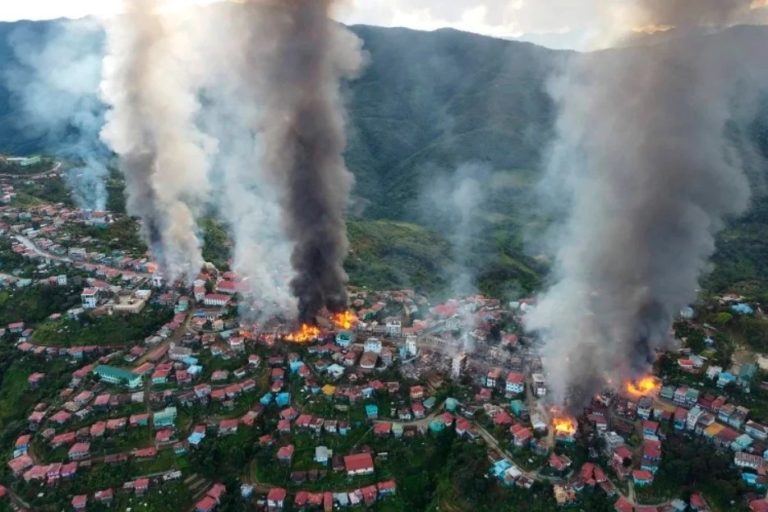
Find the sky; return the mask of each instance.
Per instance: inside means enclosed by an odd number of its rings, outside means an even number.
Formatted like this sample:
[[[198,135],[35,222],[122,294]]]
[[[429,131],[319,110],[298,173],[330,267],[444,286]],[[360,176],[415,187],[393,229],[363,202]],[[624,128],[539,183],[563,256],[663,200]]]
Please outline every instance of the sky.
[[[407,27],[422,30],[432,30],[447,27],[503,38],[524,40],[555,48],[570,48],[582,50],[603,46],[622,24],[621,14],[632,0],[341,0],[336,17],[344,23]],[[108,16],[118,11],[123,0],[24,0],[3,3],[0,7],[0,22],[21,19],[44,19],[62,17],[80,17],[88,15]],[[222,0],[172,0],[177,5],[217,2]],[[768,5],[768,0],[753,0],[754,4]]]

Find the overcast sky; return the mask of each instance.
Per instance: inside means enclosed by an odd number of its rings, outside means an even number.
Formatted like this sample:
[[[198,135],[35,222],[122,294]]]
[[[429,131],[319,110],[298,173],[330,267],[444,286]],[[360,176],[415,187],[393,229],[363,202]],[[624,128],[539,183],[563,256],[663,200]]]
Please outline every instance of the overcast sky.
[[[390,26],[402,26],[425,30],[449,27],[498,37],[523,39],[552,47],[586,49],[602,45],[621,24],[621,17],[616,14],[632,0],[343,0],[337,16],[342,22]],[[0,3],[0,20],[39,19],[62,17],[80,17],[91,14],[108,15],[118,10],[122,0],[5,0]],[[208,3],[220,0],[173,0],[177,4]],[[756,4],[766,5],[768,0],[751,0]]]

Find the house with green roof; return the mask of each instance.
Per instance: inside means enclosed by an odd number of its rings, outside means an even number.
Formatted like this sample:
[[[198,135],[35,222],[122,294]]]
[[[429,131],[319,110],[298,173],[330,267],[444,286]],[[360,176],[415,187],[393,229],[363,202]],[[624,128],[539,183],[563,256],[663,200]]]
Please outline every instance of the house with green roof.
[[[94,374],[98,376],[104,382],[117,385],[124,385],[130,389],[134,389],[140,387],[142,383],[142,377],[124,369],[107,365],[100,365],[93,369]]]
[[[153,414],[153,423],[155,428],[171,427],[175,427],[175,422],[177,415],[177,411],[176,407],[170,406]]]

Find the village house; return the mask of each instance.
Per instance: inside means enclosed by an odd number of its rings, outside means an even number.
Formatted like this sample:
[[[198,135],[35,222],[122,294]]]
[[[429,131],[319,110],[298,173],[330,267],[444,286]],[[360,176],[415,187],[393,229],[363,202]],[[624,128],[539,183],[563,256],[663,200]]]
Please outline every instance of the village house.
[[[361,453],[344,456],[345,469],[348,476],[355,476],[369,474],[373,473],[374,469],[374,464],[370,453]]]
[[[524,392],[524,386],[525,378],[523,374],[518,372],[511,372],[507,375],[506,382],[506,393],[510,395],[515,395],[520,394]]]

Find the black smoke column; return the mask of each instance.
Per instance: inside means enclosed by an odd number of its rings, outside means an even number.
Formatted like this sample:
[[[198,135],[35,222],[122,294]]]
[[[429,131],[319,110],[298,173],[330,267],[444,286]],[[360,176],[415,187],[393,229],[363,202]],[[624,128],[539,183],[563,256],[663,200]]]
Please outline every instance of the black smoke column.
[[[363,60],[360,40],[330,19],[329,15],[333,2],[326,0],[287,0],[273,4],[270,10],[277,36],[266,44],[273,45],[271,63],[263,77],[265,97],[264,155],[265,163],[282,190],[283,221],[288,237],[294,244],[291,261],[295,274],[290,286],[298,301],[299,321],[312,323],[316,314],[324,307],[334,313],[347,308],[346,282],[348,278],[342,266],[348,250],[345,219],[345,211],[354,176],[346,169],[342,154],[345,148],[344,115],[339,89],[342,78],[352,76],[360,69]]]

